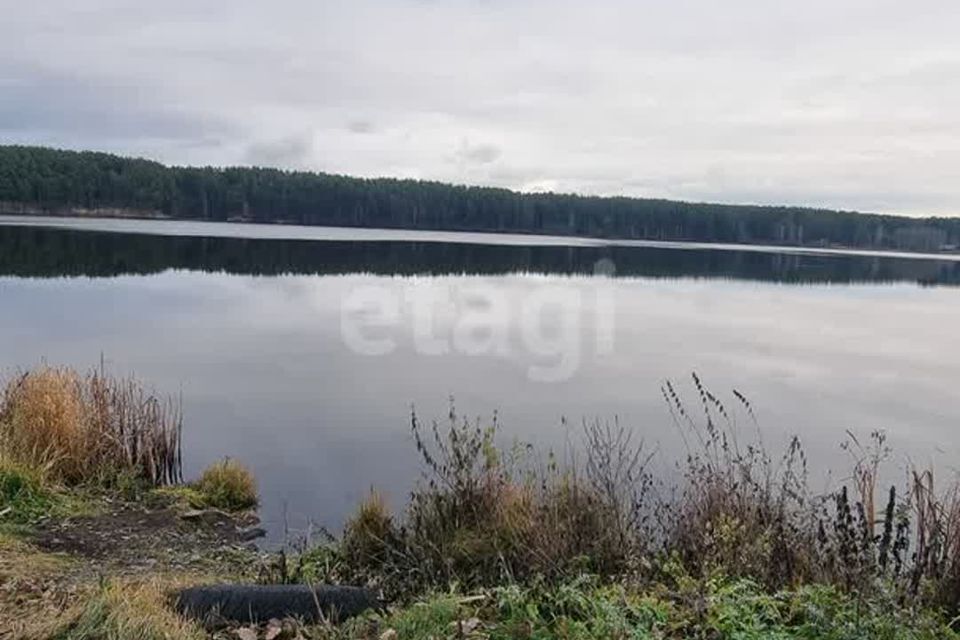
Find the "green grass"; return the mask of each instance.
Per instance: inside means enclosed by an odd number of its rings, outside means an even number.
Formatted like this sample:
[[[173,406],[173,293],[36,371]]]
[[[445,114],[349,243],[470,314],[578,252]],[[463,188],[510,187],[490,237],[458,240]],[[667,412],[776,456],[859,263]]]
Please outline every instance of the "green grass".
[[[207,499],[200,491],[193,487],[188,485],[176,485],[178,486],[163,487],[151,490],[148,494],[144,496],[144,501],[149,504],[156,503],[160,505],[171,505],[183,509],[202,509],[208,506]]]
[[[42,517],[62,518],[96,513],[98,507],[96,499],[79,489],[64,490],[47,482],[35,468],[0,458],[0,517],[0,532],[21,536],[29,533],[32,524]]]
[[[359,640],[394,637],[398,640],[430,640],[467,637],[497,640],[900,640],[955,640],[960,637],[937,612],[907,609],[885,599],[858,600],[830,587],[815,585],[769,594],[753,581],[718,577],[705,581],[693,581],[671,590],[664,584],[633,588],[622,585],[603,585],[595,578],[585,576],[561,585],[523,588],[515,585],[486,591],[480,598],[443,594],[431,595],[383,616],[371,614],[339,626],[311,629],[311,636],[333,640]],[[460,636],[461,627],[471,632]]]
[[[387,619],[385,627],[396,630],[399,638],[422,638],[435,637],[449,634],[452,626],[460,619],[461,608],[456,599],[449,595],[439,595],[422,602],[418,602],[406,609],[399,611]]]
[[[952,523],[960,522],[960,492],[936,495],[931,473],[918,475],[907,491],[890,490],[887,509],[876,508],[876,467],[882,459],[861,448],[852,474],[860,483],[810,503],[802,450],[791,445],[783,460],[798,460],[795,472],[772,471],[771,458],[758,449],[741,456],[709,417],[716,400],[700,389],[709,427],[703,451],[688,458],[683,484],[675,502],[644,503],[652,480],[645,472],[643,447],[615,426],[585,426],[587,471],[565,468],[550,455],[545,469],[530,465],[529,450],[498,450],[494,445],[496,429],[459,421],[451,410],[450,425],[421,432],[415,416],[411,427],[428,472],[404,511],[394,516],[380,496],[372,492],[346,524],[342,538],[303,550],[291,573],[285,561],[279,582],[368,584],[399,603],[387,613],[372,613],[342,624],[309,628],[308,637],[335,640],[485,638],[489,640],[816,640],[960,640],[942,610],[960,611],[960,549]],[[108,485],[91,478],[85,483],[58,481],[25,457],[0,456],[0,534],[28,527],[40,517],[71,515],[96,506],[97,492],[109,491],[149,507],[218,508],[237,512],[258,505],[256,480],[243,464],[227,459],[209,466],[196,483],[162,488],[131,468],[111,476]],[[157,585],[109,582],[86,599],[56,637],[65,640],[197,638],[200,630],[173,615]],[[921,507],[931,516],[911,524],[906,518]],[[914,531],[923,533],[924,548],[907,544]],[[856,513],[882,513],[883,527]],[[916,563],[925,548],[934,562]],[[649,511],[665,520],[646,521]]]
[[[0,462],[0,512],[6,512],[3,521],[12,522],[24,522],[49,512],[52,508],[55,500],[54,495],[43,486],[42,479],[38,473],[29,467],[9,462]]]

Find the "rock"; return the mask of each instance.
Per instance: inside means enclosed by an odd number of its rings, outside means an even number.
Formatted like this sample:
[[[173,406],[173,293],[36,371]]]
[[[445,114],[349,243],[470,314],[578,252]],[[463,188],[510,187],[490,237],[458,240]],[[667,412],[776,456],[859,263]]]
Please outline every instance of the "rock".
[[[223,526],[227,524],[231,524],[233,521],[232,517],[227,513],[218,509],[195,509],[182,512],[179,517],[183,520],[202,523],[207,525],[218,526]]]
[[[236,635],[239,640],[257,640],[258,637],[255,629],[248,627],[244,627],[236,630]]]
[[[281,640],[293,639],[294,640],[298,639],[303,640],[303,637],[300,631],[299,626],[295,621],[289,619],[285,619],[282,625],[283,635],[281,636]]]
[[[266,536],[267,534],[266,530],[260,527],[249,527],[251,528],[237,529],[237,534],[239,542],[249,542]]]
[[[450,624],[451,629],[457,633],[459,638],[471,634],[481,626],[481,621],[475,617],[454,622]]]
[[[379,636],[379,640],[397,640],[398,634],[396,630],[391,628],[386,630]]]
[[[234,518],[239,526],[248,527],[259,525],[261,521],[258,515],[255,511],[247,511],[235,515]]]
[[[273,618],[268,622],[265,634],[265,640],[277,640],[283,632],[283,628],[280,620]]]

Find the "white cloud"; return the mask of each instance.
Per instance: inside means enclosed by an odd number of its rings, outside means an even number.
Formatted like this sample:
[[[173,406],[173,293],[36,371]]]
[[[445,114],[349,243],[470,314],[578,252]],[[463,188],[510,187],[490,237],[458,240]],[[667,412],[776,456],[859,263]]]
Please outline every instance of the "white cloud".
[[[147,5],[126,0],[50,0],[7,8],[0,28],[0,135],[5,140],[109,149],[179,163],[267,163],[362,175],[396,175],[511,187],[708,200],[807,204],[919,214],[960,214],[960,39],[960,6],[953,0],[857,0],[792,3],[757,0],[599,1],[393,0],[237,2],[177,1]]]

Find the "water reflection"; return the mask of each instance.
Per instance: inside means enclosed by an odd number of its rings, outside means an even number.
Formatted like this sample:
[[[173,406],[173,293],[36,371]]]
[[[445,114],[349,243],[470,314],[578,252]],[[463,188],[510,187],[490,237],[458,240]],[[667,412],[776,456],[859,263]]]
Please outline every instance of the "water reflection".
[[[396,507],[417,475],[407,419],[412,404],[425,420],[446,415],[448,396],[454,395],[462,412],[476,417],[497,410],[510,436],[562,449],[568,439],[560,418],[621,418],[659,448],[664,473],[684,450],[658,390],[663,378],[686,379],[694,369],[721,395],[735,387],[750,396],[771,447],[799,432],[816,466],[815,486],[828,481],[821,472],[838,461],[845,431],[888,430],[896,450],[922,463],[942,450],[947,472],[959,453],[954,430],[960,415],[954,387],[960,376],[960,300],[952,287],[919,287],[915,283],[956,284],[955,266],[932,261],[701,251],[588,247],[512,247],[388,242],[345,243],[133,236],[57,230],[0,228],[0,361],[3,370],[47,360],[86,368],[104,356],[117,373],[134,372],[166,392],[183,392],[186,415],[185,460],[188,475],[225,454],[249,463],[260,478],[266,519],[275,537],[312,519],[334,529],[371,484],[384,488]],[[500,291],[512,312],[503,316],[507,348],[477,355],[454,349],[427,354],[417,346],[415,320],[405,305],[428,289],[468,306],[478,285]],[[546,384],[527,374],[539,356],[522,348],[517,307],[547,285],[574,288],[584,303],[579,328],[584,347],[571,377]],[[362,356],[342,340],[342,302],[363,286],[385,289],[399,301],[400,313],[386,331],[396,347],[386,355]],[[602,352],[588,347],[595,333],[597,279],[590,275],[598,258],[611,259],[622,277],[608,280],[614,302],[612,348]],[[461,315],[454,311],[436,316],[435,336],[450,337]],[[804,282],[804,287],[780,286],[781,282]]]
[[[732,250],[610,246],[536,246],[400,241],[339,241],[159,236],[0,225],[0,275],[36,277],[143,275],[178,269],[249,275],[309,274],[318,275],[365,273],[392,275],[444,275],[459,274],[490,275],[525,273],[577,275],[594,273],[599,263],[612,265],[615,276],[665,278],[719,278],[796,283],[912,282],[928,285],[960,285],[960,261],[833,254],[824,255]]]

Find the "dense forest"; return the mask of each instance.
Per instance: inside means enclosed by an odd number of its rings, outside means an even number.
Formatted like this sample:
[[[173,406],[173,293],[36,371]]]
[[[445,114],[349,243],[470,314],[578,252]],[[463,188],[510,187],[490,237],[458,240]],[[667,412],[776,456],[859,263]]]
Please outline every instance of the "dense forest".
[[[100,214],[157,216],[216,221],[280,222],[319,225],[531,233],[634,239],[756,243],[802,246],[839,246],[882,249],[936,251],[960,246],[960,218],[915,218],[790,207],[722,205],[620,197],[594,197],[546,193],[521,193],[495,188],[459,186],[434,182],[381,178],[371,179],[263,168],[168,167],[156,162],[95,152],[78,152],[26,146],[0,146],[0,213]]]
[[[366,273],[392,275],[498,275],[516,273],[538,273],[576,276],[603,273],[617,277],[684,278],[713,278],[780,282],[785,284],[911,282],[927,285],[960,286],[960,262],[838,254],[812,255],[771,252],[715,250],[683,250],[660,248],[534,246],[392,241],[320,241],[164,236],[82,231],[36,227],[0,226],[0,274],[24,277],[110,277],[129,274],[153,274],[173,269],[251,275],[338,275]]]

